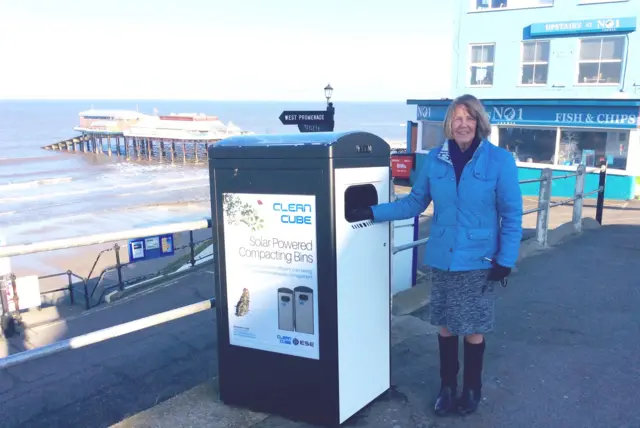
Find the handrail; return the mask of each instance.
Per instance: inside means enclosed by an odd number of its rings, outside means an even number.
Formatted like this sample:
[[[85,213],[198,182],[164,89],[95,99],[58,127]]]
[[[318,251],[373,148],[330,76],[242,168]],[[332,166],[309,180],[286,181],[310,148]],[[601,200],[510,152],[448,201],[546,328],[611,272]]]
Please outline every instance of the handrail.
[[[575,173],[556,176],[553,176],[553,172],[549,167],[541,171],[541,177],[537,179],[528,179],[519,181],[519,184],[535,183],[537,182],[541,183],[538,201],[538,207],[525,210],[523,210],[523,216],[534,213],[538,213],[536,229],[536,239],[541,245],[546,246],[547,242],[548,226],[548,214],[550,209],[559,206],[566,205],[572,202],[577,202],[574,206],[573,221],[574,230],[581,231],[582,211],[582,203],[584,198],[593,194],[599,193],[596,213],[596,220],[601,223],[604,204],[604,196],[607,166],[603,165],[600,169],[600,182],[598,188],[585,194],[584,189],[585,175],[588,173],[584,165],[579,165]],[[551,192],[551,184],[553,180],[568,179],[576,176],[576,182],[574,196],[560,201],[550,202]],[[429,238],[425,238],[406,244],[391,248],[393,254],[427,244]]]
[[[200,302],[152,315],[128,322],[67,339],[33,349],[17,353],[0,359],[0,370],[26,362],[71,349],[78,349],[90,345],[138,331],[161,324],[215,308],[215,298],[211,298]]]
[[[155,235],[175,233],[211,228],[211,219],[203,219],[194,221],[171,223],[165,223],[158,225],[115,232],[110,232],[87,236],[79,236],[48,241],[34,242],[34,243],[5,246],[0,246],[0,258],[16,256],[92,245]]]

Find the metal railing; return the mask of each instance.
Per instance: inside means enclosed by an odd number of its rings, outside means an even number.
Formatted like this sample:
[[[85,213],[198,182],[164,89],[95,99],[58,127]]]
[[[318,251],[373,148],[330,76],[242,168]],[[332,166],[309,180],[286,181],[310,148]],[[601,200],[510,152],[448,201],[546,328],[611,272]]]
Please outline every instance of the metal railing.
[[[543,245],[547,245],[548,213],[552,207],[574,203],[573,220],[574,228],[581,232],[582,207],[584,198],[597,192],[598,196],[596,219],[601,224],[606,180],[606,164],[600,168],[599,188],[584,194],[584,186],[586,171],[584,166],[578,167],[576,173],[553,177],[551,168],[543,170],[540,179],[524,180],[519,183],[523,184],[540,182],[538,208],[527,210],[522,214],[538,213],[536,232],[536,239]],[[0,359],[0,370],[49,355],[72,349],[76,349],[134,332],[211,309],[215,307],[215,299],[210,299],[201,302],[171,310],[61,341],[31,350],[25,351]],[[53,249],[61,249],[62,241],[66,241],[72,246],[81,246],[72,238],[68,240],[61,240],[54,244],[49,243],[31,244],[20,246],[0,247],[0,257],[28,254]],[[83,238],[79,240],[84,246],[104,242],[105,236],[116,237],[114,240],[137,238],[159,232],[155,228],[138,229],[112,234],[106,234]],[[576,177],[574,197],[551,203],[551,182],[566,178]],[[210,219],[195,223],[166,225],[161,234],[168,229],[178,233],[195,228],[211,228]],[[392,248],[393,254],[422,245],[427,242],[427,238]],[[147,233],[152,229],[154,233]]]
[[[27,244],[23,244],[0,247],[0,258],[45,252],[93,245],[150,236],[183,232],[201,229],[211,228],[211,219],[203,219],[186,222],[168,223],[142,228],[138,228],[115,232],[111,232],[87,236],[79,236],[48,241],[44,241]]]
[[[542,170],[540,178],[521,180],[518,184],[540,183],[538,199],[538,207],[530,209],[523,210],[523,215],[537,213],[535,239],[542,246],[548,246],[549,215],[550,209],[555,207],[574,203],[573,208],[572,224],[575,232],[582,232],[582,218],[583,204],[585,197],[598,193],[596,208],[596,221],[601,224],[604,207],[604,196],[606,184],[607,165],[603,164],[599,170],[599,184],[597,188],[585,193],[584,189],[586,176],[589,172],[584,165],[578,165],[576,172],[562,175],[553,175],[553,169],[547,168]],[[551,202],[551,189],[553,181],[566,179],[576,177],[574,196],[555,202]],[[428,242],[429,238],[423,238],[410,243],[398,246],[392,249],[393,254],[424,245]]]
[[[548,235],[549,213],[551,208],[568,204],[573,203],[572,223],[574,231],[578,233],[582,231],[582,214],[585,197],[598,193],[596,209],[596,219],[601,225],[604,206],[604,195],[606,184],[607,165],[603,164],[600,169],[599,180],[599,184],[596,189],[585,193],[585,182],[587,171],[585,165],[579,165],[575,173],[557,176],[553,176],[553,171],[549,168],[543,169],[540,178],[536,180],[524,180],[519,183],[528,182],[526,183],[540,182],[540,186],[538,200],[538,207],[522,211],[524,215],[537,213],[536,230],[535,240],[542,246],[547,246],[548,242]],[[551,202],[551,189],[553,181],[570,178],[576,177],[574,192],[574,196],[555,202]]]
[[[163,270],[123,280],[122,269],[133,264],[138,264],[147,260],[122,263],[120,254],[121,246],[117,243],[112,247],[99,251],[87,276],[68,270],[62,272],[38,276],[38,281],[63,276],[68,276],[68,285],[66,286],[40,292],[41,296],[62,292],[68,292],[70,304],[75,304],[75,293],[83,294],[85,310],[90,309],[101,303],[106,294],[116,289],[123,290],[126,286],[158,276]],[[176,255],[179,251],[189,248],[189,262],[193,268],[200,258],[195,254],[197,245],[213,240],[210,238],[198,241],[194,240],[193,230],[211,229],[211,219],[204,220],[166,224],[144,228],[133,229],[120,232],[70,238],[66,239],[5,247],[0,247],[0,258],[11,255],[24,255],[69,248],[91,245],[119,240],[139,238],[155,234],[163,234],[189,231],[189,242],[174,249]],[[113,251],[115,255],[115,263],[102,269],[94,284],[92,284],[93,275],[98,263],[104,254]],[[97,300],[92,304],[96,291],[99,290],[108,273],[117,271],[117,283],[103,288]],[[16,292],[15,275],[9,273],[5,286],[13,286],[14,306],[19,309],[19,297]],[[16,318],[21,319],[18,311]],[[80,281],[74,284],[74,278]]]
[[[215,308],[215,298],[207,300],[149,316],[82,335],[74,337],[30,350],[14,354],[0,359],[0,370],[8,368],[28,361],[37,359],[64,351],[74,349],[78,349],[90,345],[138,331],[161,324]]]

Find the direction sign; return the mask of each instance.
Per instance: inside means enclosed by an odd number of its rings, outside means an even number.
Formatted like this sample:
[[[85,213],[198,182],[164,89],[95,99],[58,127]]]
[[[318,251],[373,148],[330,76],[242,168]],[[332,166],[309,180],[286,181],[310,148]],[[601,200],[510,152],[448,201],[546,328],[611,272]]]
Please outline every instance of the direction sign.
[[[324,110],[319,111],[283,111],[279,117],[280,120],[283,125],[293,125],[308,124],[310,125],[322,123],[330,121],[332,118],[330,114]]]
[[[298,124],[298,128],[300,132],[304,133],[311,132],[329,132],[333,130],[333,128],[332,124],[325,123],[321,123],[319,124]]]

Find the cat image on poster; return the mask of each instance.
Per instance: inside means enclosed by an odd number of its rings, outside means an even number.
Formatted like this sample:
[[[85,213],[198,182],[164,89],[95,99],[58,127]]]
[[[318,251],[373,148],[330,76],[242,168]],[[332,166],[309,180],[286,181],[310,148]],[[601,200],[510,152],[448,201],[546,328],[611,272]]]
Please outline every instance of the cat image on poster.
[[[248,288],[244,288],[241,297],[236,305],[236,309],[235,314],[237,317],[241,317],[247,314],[249,311],[250,297]]]

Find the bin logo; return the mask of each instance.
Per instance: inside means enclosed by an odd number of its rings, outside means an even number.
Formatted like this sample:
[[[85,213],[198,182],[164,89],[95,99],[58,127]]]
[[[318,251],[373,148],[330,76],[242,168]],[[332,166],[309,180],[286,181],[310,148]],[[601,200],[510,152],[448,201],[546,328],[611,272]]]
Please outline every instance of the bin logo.
[[[272,207],[275,212],[279,213],[280,217],[280,222],[284,224],[312,225],[312,216],[307,214],[312,213],[312,206],[309,204],[291,203],[275,202]]]
[[[292,343],[292,337],[288,336],[281,335],[277,335],[277,337],[280,343],[283,344],[291,345]]]
[[[312,342],[304,340],[300,340],[296,338],[293,339],[293,343],[295,346],[314,347],[314,342]]]

